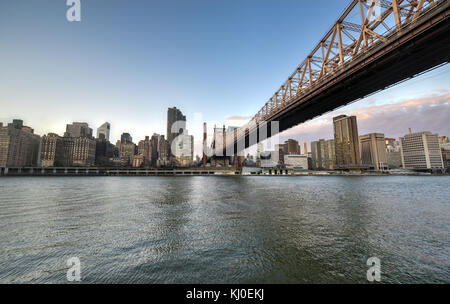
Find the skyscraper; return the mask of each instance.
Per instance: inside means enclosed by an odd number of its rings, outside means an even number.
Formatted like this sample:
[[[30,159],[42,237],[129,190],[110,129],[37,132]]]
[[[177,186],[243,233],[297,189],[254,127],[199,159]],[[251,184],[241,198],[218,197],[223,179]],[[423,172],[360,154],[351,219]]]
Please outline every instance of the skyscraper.
[[[158,148],[158,157],[157,166],[159,167],[163,166],[163,167],[168,165],[169,163],[169,144],[167,140],[165,139],[164,135],[160,135],[159,139]]]
[[[302,143],[302,155],[307,155],[308,153],[307,143],[308,142],[304,141]]]
[[[177,136],[175,144],[176,147],[176,151],[171,151],[175,154],[177,162],[178,165],[186,167],[191,165],[193,161],[193,147],[194,139],[192,135],[188,135],[187,129],[183,134]]]
[[[121,143],[125,143],[127,142],[132,143],[132,138],[130,134],[128,133],[122,133],[121,138]]]
[[[327,170],[333,170],[335,167],[335,141],[332,139],[328,140],[320,139],[319,141],[315,141],[311,142],[311,148],[312,168],[316,170],[326,169]]]
[[[348,168],[360,166],[361,161],[360,160],[359,142],[356,116],[351,116],[341,115],[333,118],[335,145],[336,164],[337,168],[348,169]]]
[[[143,157],[142,161],[144,165],[151,165],[152,161],[153,161],[152,156],[152,144],[149,136],[145,136],[145,139],[138,142],[138,154],[143,156]]]
[[[100,138],[100,134],[103,134],[106,141],[109,141],[110,137],[110,127],[111,127],[110,123],[106,122],[103,124],[98,128],[97,129],[97,138]]]
[[[159,148],[159,144],[160,136],[159,134],[154,133],[151,138],[151,155],[152,165],[154,168],[157,164]]]
[[[167,139],[169,143],[169,145],[171,145],[174,138],[178,136],[181,132],[180,128],[181,129],[185,129],[186,127],[186,116],[184,116],[180,110],[175,107],[171,108],[168,108],[167,117]],[[172,128],[175,128],[176,130],[177,131],[173,132]],[[178,123],[175,125],[173,124]]]
[[[300,153],[300,147],[298,141],[297,141],[293,139],[289,139],[285,142],[284,147],[285,147],[284,150],[285,155],[293,154],[294,155],[299,155]]]
[[[66,137],[74,137],[72,138],[81,137],[86,137],[91,138],[93,134],[93,130],[89,127],[87,123],[83,122],[74,122],[71,124],[67,124],[66,127],[66,131],[64,135]]]

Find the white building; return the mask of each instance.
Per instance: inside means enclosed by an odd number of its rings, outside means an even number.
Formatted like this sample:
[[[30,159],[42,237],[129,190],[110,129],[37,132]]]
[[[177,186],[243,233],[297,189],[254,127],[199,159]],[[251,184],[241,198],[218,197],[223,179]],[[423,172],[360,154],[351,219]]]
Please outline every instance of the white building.
[[[100,134],[102,134],[104,135],[106,140],[109,141],[110,139],[110,130],[111,126],[110,123],[106,122],[104,124],[97,128],[97,138],[100,138]]]
[[[284,155],[284,163],[286,167],[286,168],[290,169],[299,170],[308,170],[308,156],[306,155],[299,155],[292,154],[288,155]]]
[[[433,134],[430,132],[420,132],[418,133],[410,133],[401,138],[400,139],[400,143],[403,169],[422,170],[444,169],[442,156],[439,144],[439,138],[437,134]]]

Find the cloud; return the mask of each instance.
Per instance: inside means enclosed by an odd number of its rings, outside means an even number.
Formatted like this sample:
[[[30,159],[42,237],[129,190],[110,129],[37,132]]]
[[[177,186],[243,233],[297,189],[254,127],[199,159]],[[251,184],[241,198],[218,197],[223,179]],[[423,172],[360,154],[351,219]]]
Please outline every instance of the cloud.
[[[444,90],[441,94],[435,94],[427,96],[402,100],[397,103],[378,105],[374,105],[373,101],[358,105],[357,110],[353,104],[334,111],[283,132],[280,137],[283,140],[290,138],[309,142],[324,138],[324,139],[333,138],[333,131],[332,118],[340,114],[353,115],[357,116],[359,135],[370,133],[384,133],[386,137],[392,137],[397,138],[406,134],[410,126],[415,132],[425,131],[429,131],[443,135],[450,135],[450,94]]]
[[[249,115],[248,117],[244,116],[226,116],[226,120],[229,121],[241,121],[246,122],[252,118]]]

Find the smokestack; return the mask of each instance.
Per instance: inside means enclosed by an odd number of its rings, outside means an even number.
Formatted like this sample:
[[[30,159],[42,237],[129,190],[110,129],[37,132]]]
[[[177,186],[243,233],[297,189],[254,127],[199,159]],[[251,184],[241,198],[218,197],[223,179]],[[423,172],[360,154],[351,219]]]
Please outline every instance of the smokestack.
[[[203,127],[203,166],[206,167],[207,160],[206,153],[207,138],[207,126],[206,122],[204,122]]]
[[[412,134],[412,132],[411,128],[408,128],[409,132],[409,134]]]

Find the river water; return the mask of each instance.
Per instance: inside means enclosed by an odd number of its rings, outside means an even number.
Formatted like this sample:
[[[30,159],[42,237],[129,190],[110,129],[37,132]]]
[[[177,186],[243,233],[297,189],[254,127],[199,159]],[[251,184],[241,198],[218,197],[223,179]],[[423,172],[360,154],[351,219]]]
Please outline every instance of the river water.
[[[81,263],[81,282],[86,283],[367,283],[367,258],[376,257],[381,261],[381,283],[450,283],[450,177],[393,176],[389,177],[262,177],[202,177],[17,177],[0,178],[0,283],[66,283],[67,259],[77,256]]]

